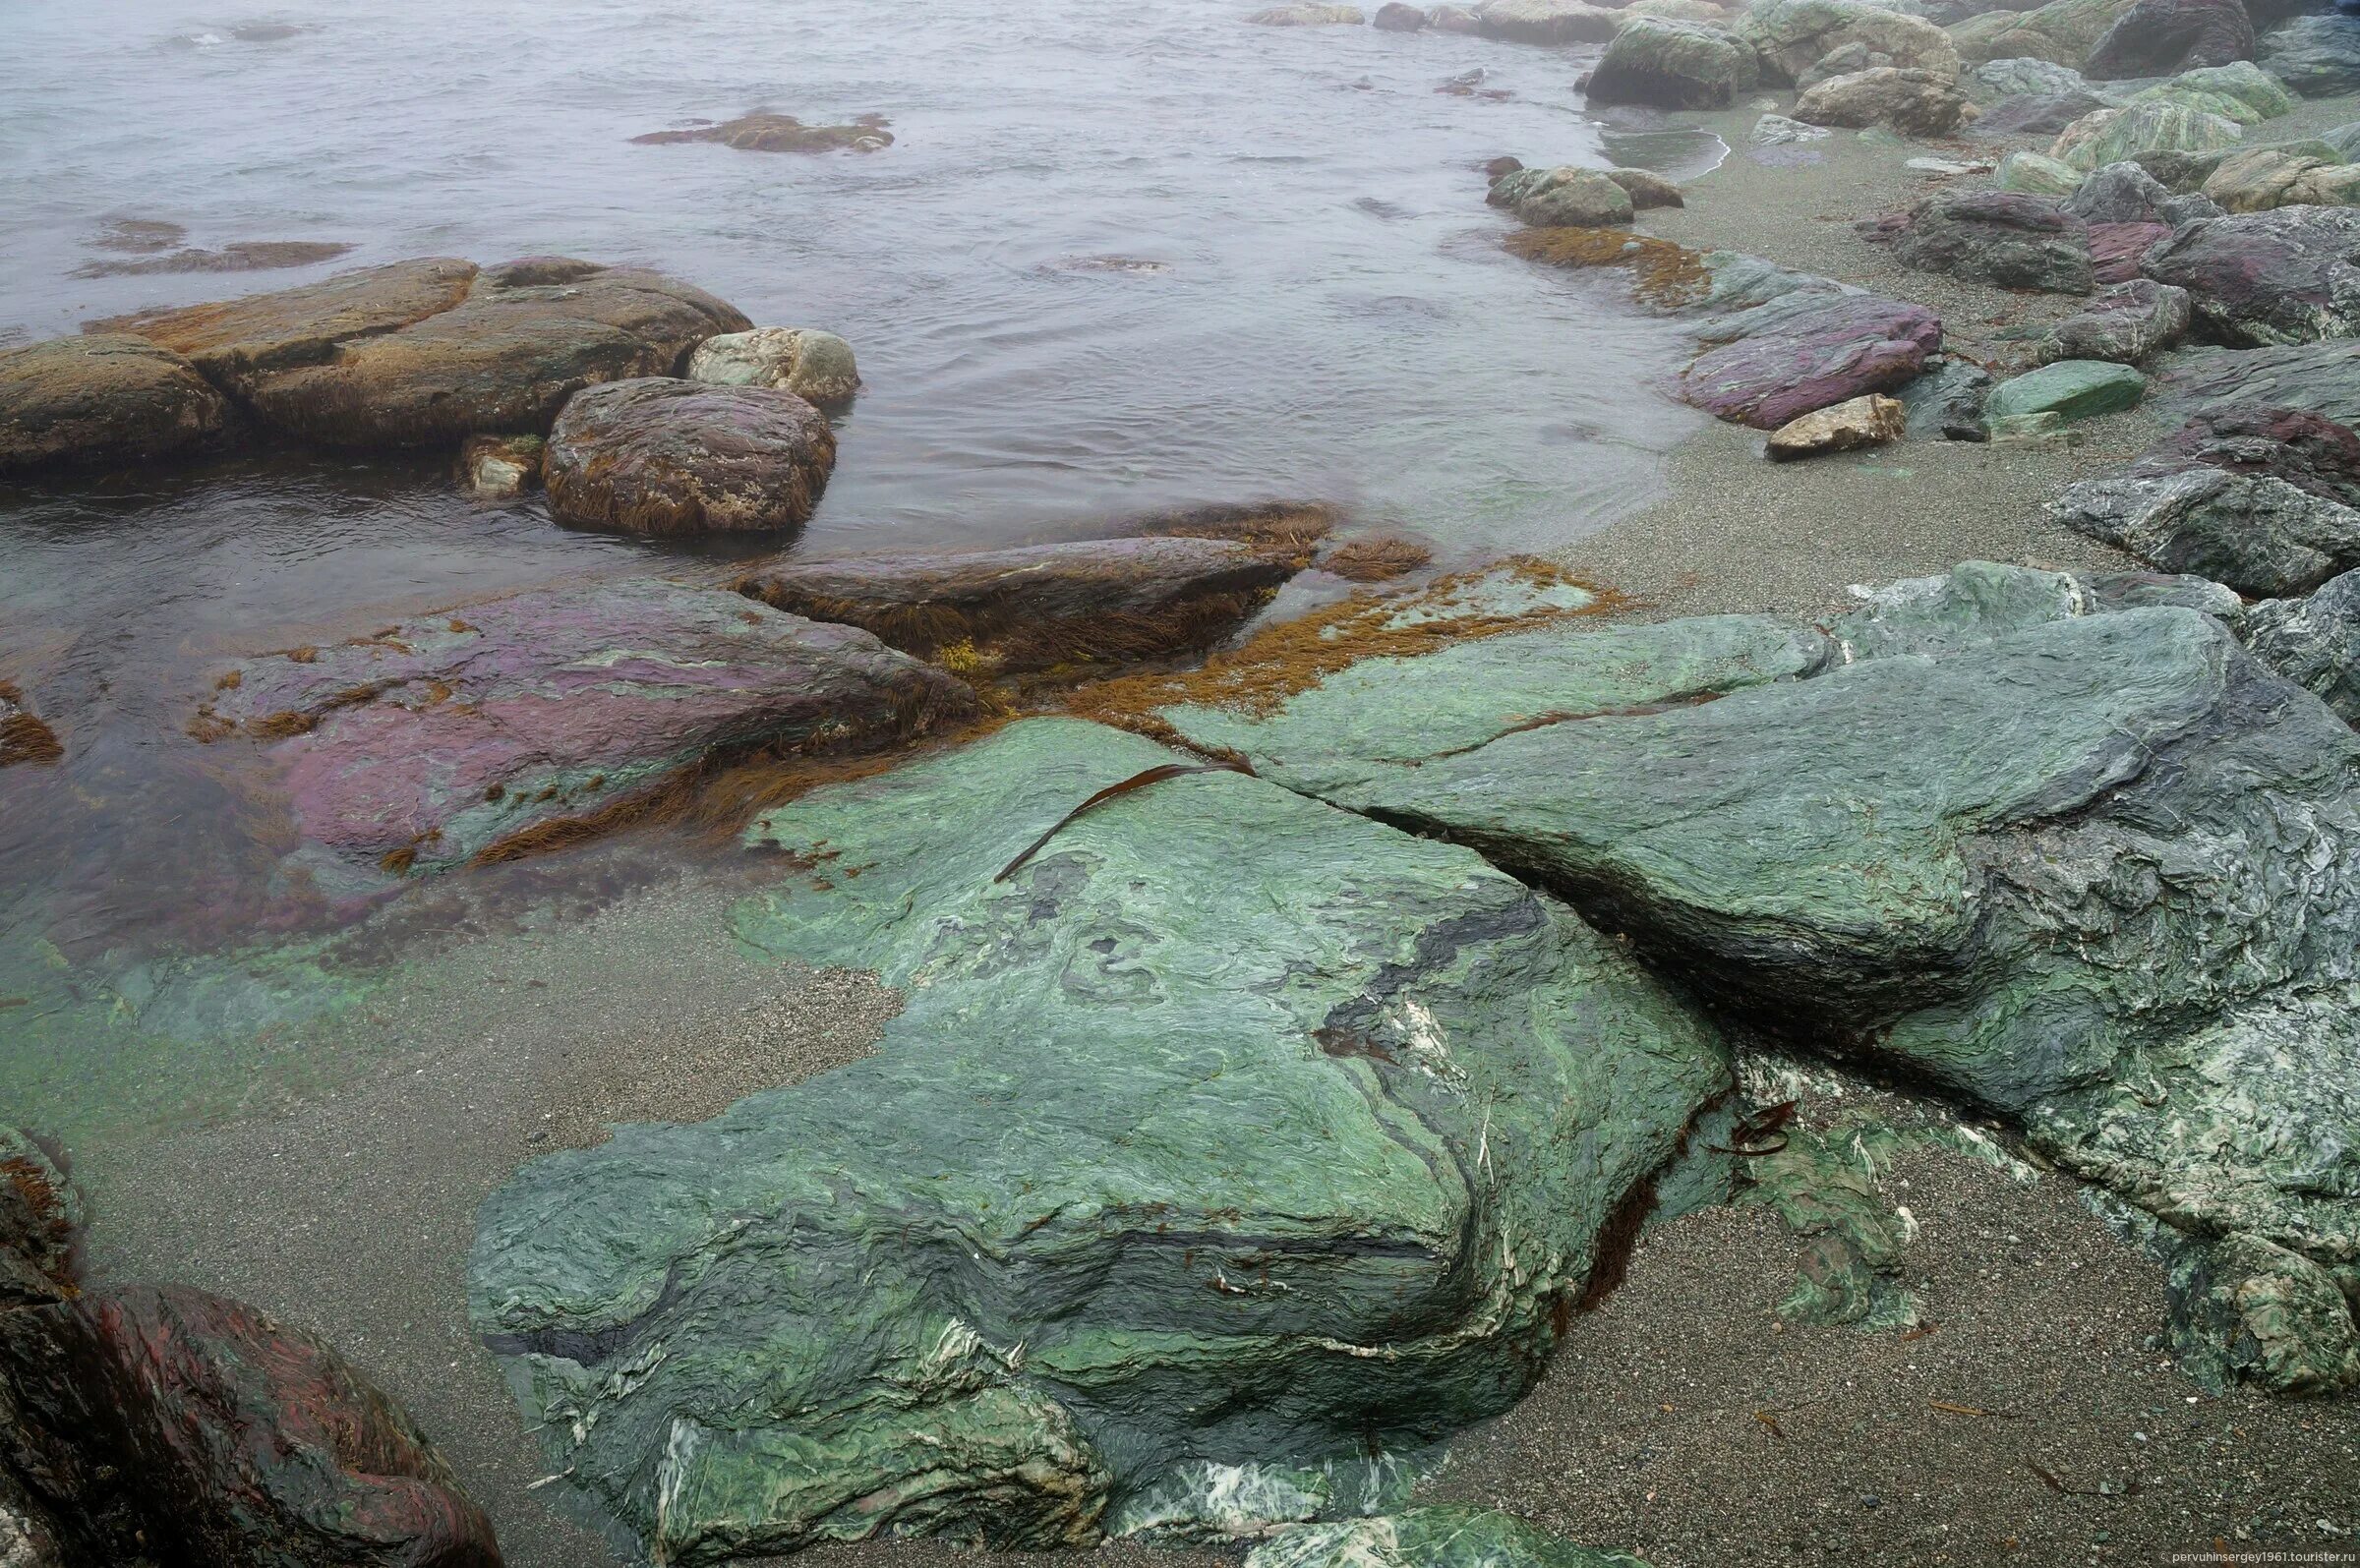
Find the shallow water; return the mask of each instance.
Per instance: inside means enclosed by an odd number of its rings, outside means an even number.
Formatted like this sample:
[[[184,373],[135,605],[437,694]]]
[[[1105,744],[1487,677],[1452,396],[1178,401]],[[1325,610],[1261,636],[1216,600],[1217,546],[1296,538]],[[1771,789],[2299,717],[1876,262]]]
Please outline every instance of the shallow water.
[[[38,338],[119,311],[265,290],[401,256],[564,254],[659,266],[723,295],[761,323],[824,325],[856,345],[867,389],[839,426],[840,461],[816,520],[792,549],[824,552],[1087,534],[1092,518],[1178,503],[1289,495],[1344,501],[1369,525],[1420,533],[1449,561],[1565,542],[1652,498],[1661,457],[1695,422],[1649,385],[1674,360],[1668,328],[1626,310],[1610,281],[1537,271],[1498,251],[1507,221],[1482,205],[1484,159],[1607,163],[1607,138],[1572,87],[1583,57],[1476,38],[1245,27],[1246,3],[1185,0],[1134,11],[1079,0],[951,0],[887,12],[846,0],[716,0],[669,11],[598,0],[492,8],[432,0],[373,11],[324,2],[251,14],[112,0],[12,14],[0,99],[0,332]],[[180,472],[0,488],[0,668],[64,734],[64,764],[0,772],[0,1040],[28,1038],[58,975],[252,935],[266,915],[278,829],[234,766],[182,735],[208,665],[225,653],[364,630],[401,612],[568,573],[676,566],[692,553],[557,529],[535,505],[482,509],[452,494],[442,454],[392,464],[282,455]],[[276,239],[351,243],[339,261],[288,271],[81,278],[110,222],[177,223],[196,248]],[[898,141],[873,154],[760,154],[707,145],[632,146],[630,136],[767,107],[824,124],[881,112]],[[1616,140],[1614,156],[1691,173],[1719,145],[1640,128]],[[1471,70],[1504,99],[1436,90]]]

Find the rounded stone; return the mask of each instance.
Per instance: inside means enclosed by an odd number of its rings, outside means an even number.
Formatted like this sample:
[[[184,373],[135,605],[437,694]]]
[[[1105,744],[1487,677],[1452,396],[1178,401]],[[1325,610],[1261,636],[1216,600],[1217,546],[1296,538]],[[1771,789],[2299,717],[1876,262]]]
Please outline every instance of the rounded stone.
[[[714,384],[758,386],[790,391],[815,404],[830,405],[850,401],[861,384],[852,345],[835,334],[813,328],[792,327],[760,327],[708,339],[694,351],[685,370],[689,378]]]
[[[549,438],[544,471],[552,512],[560,522],[657,536],[790,528],[807,521],[818,502],[835,458],[835,440],[822,414],[801,397],[776,388],[720,385],[666,377],[640,377],[586,388],[565,404]]]

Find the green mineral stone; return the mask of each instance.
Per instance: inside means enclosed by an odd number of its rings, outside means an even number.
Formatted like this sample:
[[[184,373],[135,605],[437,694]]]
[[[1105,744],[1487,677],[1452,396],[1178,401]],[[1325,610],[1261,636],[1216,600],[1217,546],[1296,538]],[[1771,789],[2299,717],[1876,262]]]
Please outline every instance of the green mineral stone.
[[[1294,1528],[1278,1532],[1247,1554],[1246,1568],[1648,1568],[1642,1560],[1625,1552],[1575,1546],[1515,1516],[1499,1511],[1466,1506],[1427,1506],[1387,1516]]]
[[[1109,1529],[1223,1521],[1220,1487],[1283,1518],[1373,1494],[1370,1454],[1412,1452],[1509,1405],[1541,1371],[1560,1314],[1587,1284],[1605,1234],[1730,1078],[1716,1030],[1564,907],[1457,847],[1412,837],[1233,771],[1168,777],[1081,815],[1004,877],[1021,850],[1096,790],[1185,758],[1136,736],[1077,721],[1033,721],[872,779],[826,787],[765,813],[748,836],[781,880],[741,911],[741,940],[778,958],[873,968],[909,998],[873,1058],[750,1098],[702,1126],[624,1127],[603,1147],[535,1160],[484,1204],[471,1264],[471,1312],[577,1504],[637,1536],[657,1561],[685,1564],[881,1534],[931,1534],[1005,1547],[1088,1543]]]
[[[2134,368],[2108,361],[2063,359],[1998,384],[1985,402],[1986,419],[1993,423],[2021,416],[2053,413],[2069,422],[2136,407],[2146,390],[2146,377]]]
[[[2084,172],[2056,159],[2037,152],[2019,150],[2008,154],[2000,163],[1994,181],[2000,190],[2025,194],[2063,197],[2075,193],[2086,176]]]

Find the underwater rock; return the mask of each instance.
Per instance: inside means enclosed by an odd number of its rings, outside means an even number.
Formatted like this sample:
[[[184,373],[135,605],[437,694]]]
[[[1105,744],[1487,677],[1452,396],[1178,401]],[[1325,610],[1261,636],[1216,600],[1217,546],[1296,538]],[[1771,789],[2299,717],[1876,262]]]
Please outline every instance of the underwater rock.
[[[741,150],[813,153],[843,150],[869,152],[891,145],[895,139],[886,128],[891,123],[879,114],[862,115],[846,125],[808,126],[792,116],[758,111],[726,122],[688,129],[644,134],[630,139],[633,145],[718,144]]]
[[[317,264],[343,257],[355,248],[349,243],[279,241],[271,242],[235,242],[216,250],[189,248],[131,261],[93,261],[75,268],[71,276],[86,277],[278,269]]]
[[[910,999],[872,1058],[743,1101],[703,1126],[625,1126],[605,1146],[532,1161],[483,1206],[470,1266],[470,1311],[576,1500],[633,1530],[659,1560],[693,1564],[892,1533],[1006,1547],[1091,1543],[1137,1498],[1250,1467],[1369,1467],[1504,1409],[1540,1374],[1558,1323],[1616,1246],[1615,1218],[1730,1078],[1715,1032],[1558,904],[1454,846],[1409,837],[1228,770],[1168,779],[1074,819],[1016,870],[1009,859],[1096,790],[1188,758],[1106,726],[1048,719],[768,811],[748,839],[799,872],[741,910],[740,939],[782,958],[875,968]]]
[[[110,1563],[151,1560],[294,1568],[498,1568],[501,1559],[490,1523],[401,1407],[320,1341],[234,1301],[175,1287],[127,1286],[0,1312],[0,1406],[14,1410],[8,1444],[24,1486],[75,1559]]]
[[[53,729],[27,707],[24,693],[14,684],[0,681],[0,767],[29,763],[50,763],[62,757],[63,749]]]
[[[1246,1568],[1648,1568],[1642,1560],[1625,1552],[1576,1546],[1511,1514],[1464,1505],[1432,1505],[1377,1517],[1290,1527],[1272,1534],[1246,1554]]]
[[[1301,566],[1301,559],[1217,540],[1145,537],[979,552],[895,554],[791,561],[749,574],[734,584],[738,592],[793,614],[861,627],[906,653],[929,660],[952,648],[982,674],[1019,673],[1158,659],[1203,650],[1237,630]]]
[[[2144,267],[2152,278],[2188,289],[2199,320],[2221,342],[2241,347],[2297,344],[2360,333],[2360,208],[2299,206],[2226,216],[2185,225],[2149,254]]]
[[[1772,431],[1805,414],[1872,392],[1890,392],[1916,377],[1943,340],[1940,319],[1923,307],[1865,294],[1802,286],[1714,322],[1717,342],[1684,372],[1679,392],[1682,399],[1723,419]]]
[[[459,462],[460,476],[465,489],[480,500],[502,500],[514,498],[539,484],[546,442],[538,436],[475,436],[462,442]]]
[[[225,670],[192,729],[205,739],[239,733],[265,743],[318,875],[340,886],[375,886],[388,873],[441,868],[570,842],[630,815],[709,760],[757,747],[825,755],[876,750],[975,710],[968,687],[853,627],[817,624],[727,592],[641,578],[543,589],[413,618],[352,643],[255,656]]]
[[[657,536],[787,529],[809,520],[833,468],[837,444],[825,419],[812,405],[789,391],[654,377],[606,382],[574,394],[558,417],[547,443],[543,473],[553,514],[560,523]]]
[[[765,327],[709,338],[692,352],[684,373],[688,378],[717,384],[763,386],[791,392],[824,408],[850,401],[861,385],[853,350],[842,337],[813,328]]]
[[[35,343],[0,353],[0,473],[70,464],[125,464],[180,455],[208,446],[225,444],[235,420],[224,397],[183,357],[135,335],[103,334]]]

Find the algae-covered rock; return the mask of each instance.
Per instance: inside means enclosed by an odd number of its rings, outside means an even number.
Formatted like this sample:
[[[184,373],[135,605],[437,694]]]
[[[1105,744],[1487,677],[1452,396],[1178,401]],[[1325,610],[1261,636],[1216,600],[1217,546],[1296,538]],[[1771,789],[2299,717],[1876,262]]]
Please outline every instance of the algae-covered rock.
[[[188,454],[225,441],[234,420],[226,400],[186,359],[147,339],[127,334],[99,334],[43,342],[0,353],[0,473],[57,465],[127,464]]]
[[[1714,1032],[1562,907],[1459,848],[1409,837],[1230,771],[1167,779],[1076,819],[1003,879],[1010,858],[1091,794],[1180,756],[1135,736],[1074,721],[1035,721],[874,779],[828,787],[766,813],[749,837],[792,874],[742,912],[741,939],[783,958],[873,967],[910,998],[873,1057],[792,1087],[755,1094],[703,1126],[624,1127],[603,1147],[536,1160],[485,1203],[470,1266],[470,1307],[570,1492],[639,1535],[657,1560],[688,1564],[876,1534],[928,1533],[1008,1546],[1090,1542],[1114,1503],[1221,1467],[1345,1464],[1432,1440],[1504,1408],[1539,1374],[1558,1311],[1589,1279],[1601,1230],[1729,1078]]]
[[[1572,166],[1561,166],[1550,170],[1529,169],[1513,172],[1499,183],[1511,195],[1507,203],[1521,220],[1536,227],[1593,227],[1625,224],[1632,220],[1635,208],[1630,194],[1600,171]]]
[[[1247,1553],[1246,1568],[1648,1568],[1642,1560],[1625,1552],[1575,1546],[1511,1514],[1462,1505],[1417,1507],[1386,1516],[1295,1527],[1276,1533]]]
[[[1592,76],[1585,96],[1594,105],[1640,103],[1672,108],[1727,108],[1758,83],[1760,62],[1750,44],[1722,28],[1638,15],[1625,22],[1615,34]]]
[[[536,590],[404,621],[366,639],[252,657],[223,670],[193,730],[208,739],[240,734],[263,743],[320,873],[344,885],[401,871],[449,867],[477,856],[575,839],[712,759],[756,746],[821,753],[872,750],[974,711],[969,688],[850,626],[816,624],[721,590],[630,579]]]
[[[537,436],[475,436],[462,442],[458,467],[463,485],[478,500],[513,499],[539,483],[545,442]]]
[[[1998,384],[1984,405],[1987,419],[1995,422],[2006,418],[2052,412],[2069,421],[2134,408],[2145,393],[2146,377],[2131,366],[2110,361],[2063,359]]]

